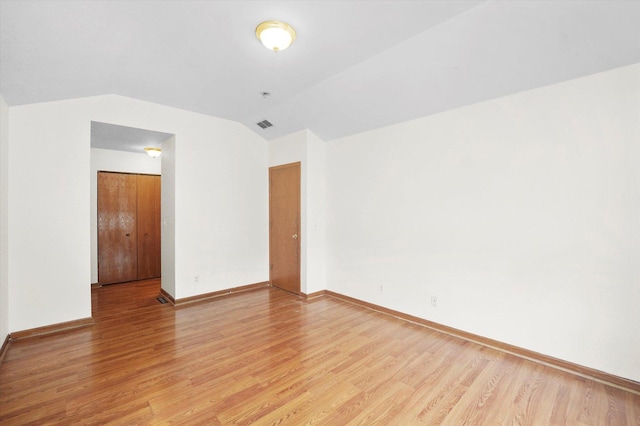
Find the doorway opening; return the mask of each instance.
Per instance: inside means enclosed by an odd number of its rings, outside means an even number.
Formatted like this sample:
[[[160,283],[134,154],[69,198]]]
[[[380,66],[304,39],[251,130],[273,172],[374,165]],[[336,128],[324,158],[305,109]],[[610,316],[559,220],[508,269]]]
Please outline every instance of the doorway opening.
[[[164,260],[172,263],[173,259],[163,259],[160,254],[165,239],[163,225],[165,220],[161,205],[166,201],[173,204],[173,200],[160,200],[165,182],[161,177],[163,158],[151,158],[143,148],[150,147],[165,148],[168,142],[172,148],[176,135],[162,132],[92,121],[91,126],[91,283],[98,285],[160,277]],[[130,208],[135,207],[135,215],[111,213],[103,218],[103,226],[115,228],[121,223],[131,225],[135,222],[135,226],[131,227],[120,236],[115,236],[115,241],[124,239],[129,241],[128,245],[124,243],[125,252],[110,254],[116,263],[108,267],[104,262],[105,258],[100,255],[99,242],[105,242],[104,237],[99,238],[100,219],[99,214],[99,174],[112,178],[105,181],[116,181],[114,192],[127,192],[119,190],[126,188],[134,191],[124,204]],[[136,253],[133,259],[129,256],[134,246]],[[172,176],[170,172],[168,185],[173,186]],[[147,217],[144,219],[134,219],[138,216]],[[169,192],[169,198],[173,198],[173,192]],[[109,276],[114,270],[117,274]],[[135,276],[131,273],[135,268]]]

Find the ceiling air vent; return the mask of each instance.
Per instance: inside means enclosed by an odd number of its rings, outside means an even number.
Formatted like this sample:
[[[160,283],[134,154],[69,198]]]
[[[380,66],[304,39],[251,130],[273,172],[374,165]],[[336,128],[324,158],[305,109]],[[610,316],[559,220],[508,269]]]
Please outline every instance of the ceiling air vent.
[[[263,120],[263,121],[256,123],[257,125],[263,129],[265,129],[273,126],[274,125],[267,120]]]

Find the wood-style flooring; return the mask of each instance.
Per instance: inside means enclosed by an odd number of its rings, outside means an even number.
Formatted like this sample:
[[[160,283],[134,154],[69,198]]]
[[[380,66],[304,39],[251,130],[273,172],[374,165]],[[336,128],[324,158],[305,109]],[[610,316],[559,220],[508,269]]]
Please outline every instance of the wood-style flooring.
[[[418,326],[329,296],[306,301],[278,289],[265,288],[175,307],[158,303],[159,284],[158,280],[93,288],[94,325],[56,334],[13,341],[0,368],[0,425],[53,424],[208,424],[252,424],[475,425],[640,425],[640,396]]]

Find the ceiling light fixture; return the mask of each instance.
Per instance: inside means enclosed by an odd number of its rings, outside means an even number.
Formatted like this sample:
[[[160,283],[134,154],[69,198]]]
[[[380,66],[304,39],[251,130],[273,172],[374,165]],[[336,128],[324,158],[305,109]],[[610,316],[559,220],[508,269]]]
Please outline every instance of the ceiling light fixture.
[[[155,158],[156,158],[160,157],[161,153],[161,149],[156,147],[146,147],[144,149],[149,156]]]
[[[290,46],[296,37],[296,32],[291,26],[283,22],[271,20],[263,22],[256,27],[256,36],[263,44],[267,48],[276,52],[283,50]]]

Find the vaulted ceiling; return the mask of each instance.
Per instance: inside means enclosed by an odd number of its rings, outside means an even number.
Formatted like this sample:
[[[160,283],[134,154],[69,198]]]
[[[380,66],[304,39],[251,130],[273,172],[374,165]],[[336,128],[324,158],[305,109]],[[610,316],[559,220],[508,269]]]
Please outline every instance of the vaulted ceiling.
[[[640,1],[561,1],[381,1],[24,1],[0,0],[0,92],[10,106],[106,94],[118,94],[241,122],[268,140],[306,128],[327,140],[630,64],[640,62]],[[266,50],[255,37],[256,24],[269,19],[285,20],[297,30],[297,39],[289,49],[276,53]],[[263,130],[255,124],[267,118],[274,126]]]

